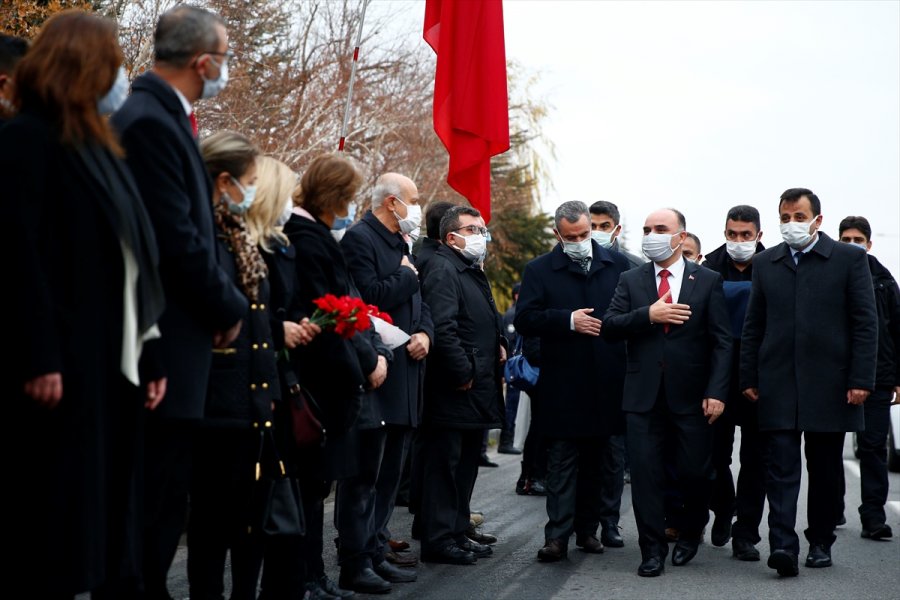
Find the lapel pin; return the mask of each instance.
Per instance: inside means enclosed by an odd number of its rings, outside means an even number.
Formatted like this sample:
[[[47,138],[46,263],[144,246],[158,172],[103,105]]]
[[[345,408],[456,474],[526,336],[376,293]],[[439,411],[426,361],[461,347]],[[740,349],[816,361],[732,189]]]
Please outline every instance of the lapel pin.
[[[694,275],[689,275],[688,279],[691,280],[695,280]]]

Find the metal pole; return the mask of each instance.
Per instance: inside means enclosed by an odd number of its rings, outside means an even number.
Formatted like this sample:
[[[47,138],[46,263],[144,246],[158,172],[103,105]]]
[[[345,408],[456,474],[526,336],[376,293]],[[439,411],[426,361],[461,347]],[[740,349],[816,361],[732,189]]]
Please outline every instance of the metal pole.
[[[363,0],[360,13],[359,26],[353,56],[350,77],[348,87],[348,92],[341,132],[338,151],[344,152],[345,142],[349,120],[351,104],[352,93],[356,75],[362,33],[366,9],[369,0]]]

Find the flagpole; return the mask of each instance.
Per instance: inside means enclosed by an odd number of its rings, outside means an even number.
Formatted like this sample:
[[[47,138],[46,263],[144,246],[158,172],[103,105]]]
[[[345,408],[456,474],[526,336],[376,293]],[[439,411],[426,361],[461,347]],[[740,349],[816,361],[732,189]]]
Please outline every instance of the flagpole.
[[[348,92],[341,132],[338,151],[343,152],[344,150],[345,142],[349,120],[351,105],[352,92],[355,80],[364,21],[366,9],[369,0],[362,0],[362,6],[360,11],[359,24],[352,62],[351,71],[348,87]]]

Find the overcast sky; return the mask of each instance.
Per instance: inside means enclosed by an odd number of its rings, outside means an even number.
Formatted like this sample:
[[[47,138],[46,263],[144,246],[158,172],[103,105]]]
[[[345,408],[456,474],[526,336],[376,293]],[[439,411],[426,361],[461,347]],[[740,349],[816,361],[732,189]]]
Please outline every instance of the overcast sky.
[[[788,187],[809,187],[822,199],[823,231],[836,238],[839,220],[852,213],[868,217],[874,230],[872,251],[897,277],[900,272],[900,1],[801,2],[632,2],[505,0],[504,5],[507,56],[541,75],[536,91],[553,107],[543,129],[556,148],[557,159],[551,166],[553,188],[544,193],[544,209],[551,213],[562,200],[609,200],[619,205],[632,251],[637,249],[645,216],[657,207],[672,206],[686,213],[688,229],[701,237],[704,252],[722,245],[726,209],[737,204],[755,205],[762,213],[763,244],[780,243],[776,205],[781,192]],[[406,18],[397,24],[403,34],[420,40],[424,2],[404,2]]]

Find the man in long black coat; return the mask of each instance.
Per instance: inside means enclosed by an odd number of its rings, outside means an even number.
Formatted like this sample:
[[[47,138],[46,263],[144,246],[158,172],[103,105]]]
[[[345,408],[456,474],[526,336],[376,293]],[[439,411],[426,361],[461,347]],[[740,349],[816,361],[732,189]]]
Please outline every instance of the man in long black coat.
[[[666,436],[674,434],[676,441],[675,459],[684,503],[684,527],[671,559],[674,566],[686,565],[696,554],[708,516],[710,482],[713,478],[711,424],[721,415],[727,394],[732,350],[731,335],[720,275],[684,259],[680,250],[686,235],[684,215],[670,208],[652,212],[645,221],[642,249],[651,261],[622,275],[601,329],[606,340],[627,340],[627,360],[623,408],[626,412],[627,447],[631,464],[633,501],[643,562],[637,571],[640,576],[659,576],[663,571],[668,548],[666,540],[664,502]]]
[[[416,575],[410,570],[400,570],[384,561],[390,537],[387,527],[391,517],[411,432],[420,422],[425,357],[430,349],[433,332],[432,320],[427,306],[422,300],[417,272],[410,259],[408,246],[402,235],[418,228],[421,214],[417,188],[410,179],[394,172],[380,176],[373,190],[372,210],[347,232],[341,242],[351,275],[363,299],[391,315],[394,324],[412,336],[409,342],[395,350],[387,378],[376,394],[383,420],[383,427],[366,431],[360,442],[359,475],[341,482],[340,486],[353,486],[358,500],[354,506],[339,507],[338,523],[340,537],[341,587],[358,591],[383,590],[386,582],[412,581]]]
[[[811,547],[805,564],[809,567],[830,567],[835,525],[841,508],[842,452],[845,432],[864,430],[863,403],[874,386],[877,342],[876,313],[871,275],[865,253],[835,241],[819,231],[822,220],[820,200],[809,189],[795,188],[784,191],[778,204],[784,242],[755,256],[751,293],[742,336],[741,355],[741,389],[750,400],[759,402],[759,424],[763,437],[769,517],[770,566],[784,576],[798,575],[799,539],[794,529],[801,476],[800,441],[804,437],[809,480],[808,527],[805,533]]]
[[[460,206],[448,210],[441,222],[442,244],[433,255],[423,286],[423,293],[435,323],[434,346],[428,360],[422,430],[424,471],[421,517],[423,560],[455,564],[472,564],[477,558],[492,554],[491,547],[475,543],[466,537],[470,516],[469,501],[477,474],[484,429],[499,427],[502,420],[501,364],[505,357],[501,318],[496,308],[490,285],[484,272],[478,265],[486,231],[477,210]]]
[[[211,202],[211,184],[192,129],[191,103],[201,98],[210,81],[219,78],[227,50],[227,35],[221,18],[202,9],[180,6],[162,15],[156,31],[154,68],[134,81],[130,98],[111,120],[119,132],[126,157],[154,227],[160,251],[160,271],[166,295],[166,309],[160,321],[162,352],[168,379],[166,398],[148,418],[146,448],[146,534],[144,558],[145,584],[150,598],[166,598],[166,576],[184,526],[190,473],[191,425],[203,416],[213,345],[226,347],[239,333],[241,319],[248,309],[248,301],[218,265]]]
[[[576,544],[588,552],[601,553],[604,548],[596,536],[600,524],[599,503],[603,449],[610,435],[622,432],[623,425],[620,404],[624,374],[624,346],[600,339],[601,316],[608,306],[620,275],[630,267],[624,255],[604,249],[592,241],[588,209],[583,202],[564,202],[555,212],[556,233],[560,243],[550,252],[529,263],[525,270],[514,322],[518,335],[540,339],[541,371],[535,396],[540,404],[534,425],[547,440],[549,453],[546,479],[548,523],[545,527],[545,544],[537,554],[540,561],[554,561],[565,557],[571,532],[576,532]]]

